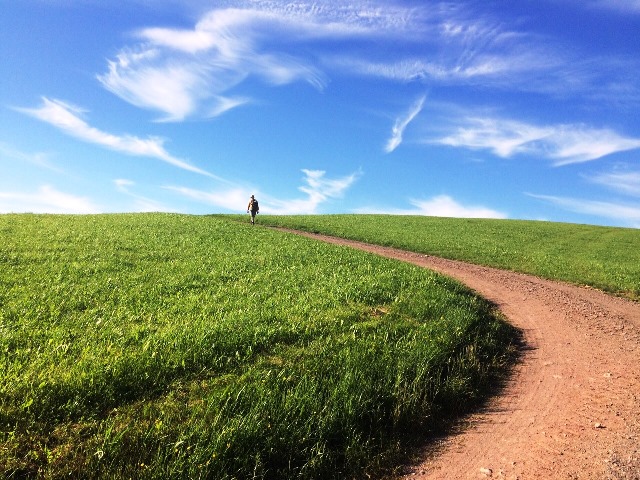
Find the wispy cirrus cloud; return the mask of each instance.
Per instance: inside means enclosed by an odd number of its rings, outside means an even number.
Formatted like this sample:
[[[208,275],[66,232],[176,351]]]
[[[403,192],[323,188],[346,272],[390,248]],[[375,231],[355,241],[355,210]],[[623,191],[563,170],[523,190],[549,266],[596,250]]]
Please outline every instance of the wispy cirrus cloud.
[[[52,125],[69,135],[80,140],[128,155],[157,159],[182,169],[215,178],[214,175],[170,154],[164,147],[162,139],[155,137],[142,138],[130,135],[115,135],[98,129],[89,125],[80,116],[84,111],[59,100],[50,100],[44,96],[41,106],[36,108],[16,108],[16,110]]]
[[[112,180],[117,191],[131,198],[134,202],[132,206],[126,210],[128,211],[139,212],[156,212],[161,211],[166,212],[175,211],[159,202],[134,192],[133,190],[137,184],[133,181],[128,179],[121,179]]]
[[[553,95],[583,93],[612,97],[615,89],[627,99],[639,98],[634,79],[629,77],[626,61],[617,66],[614,60],[600,58],[582,63],[583,56],[526,29],[526,22],[509,26],[495,14],[467,3],[430,2],[410,6],[373,0],[349,2],[282,2],[266,0],[246,0],[223,4],[206,12],[190,28],[146,27],[134,32],[135,41],[124,47],[107,63],[107,71],[97,76],[104,87],[131,104],[161,113],[159,121],[181,121],[190,117],[214,117],[251,102],[253,95],[236,94],[242,83],[253,78],[262,80],[265,85],[282,85],[304,81],[322,91],[333,72],[387,79],[403,83],[415,81],[492,86],[512,90],[541,92]],[[382,38],[386,43],[385,54],[375,47]]]
[[[166,186],[165,189],[175,192],[185,197],[199,202],[232,211],[244,211],[250,195],[255,194],[260,203],[260,209],[261,213],[278,214],[315,214],[321,205],[333,199],[341,198],[345,193],[361,175],[359,171],[340,178],[326,178],[326,171],[303,169],[304,177],[304,184],[298,189],[306,195],[302,198],[284,199],[271,196],[266,193],[241,187],[235,187],[209,192],[186,187]]]
[[[556,70],[566,63],[567,55],[552,44],[525,30],[515,30],[490,13],[474,7],[467,3],[449,4],[436,2],[412,9],[412,29],[398,29],[394,41],[401,46],[393,55],[363,55],[349,51],[323,58],[327,66],[360,75],[381,78],[401,82],[418,81],[448,85],[477,84],[520,90],[547,90],[550,82],[557,88],[559,82]],[[527,75],[527,82],[517,82],[523,75]],[[540,86],[534,79],[546,79]],[[414,48],[418,42],[420,47]]]
[[[316,214],[320,205],[328,201],[341,198],[344,194],[357,180],[363,173],[358,171],[343,177],[337,178],[327,178],[325,170],[317,170],[303,169],[305,185],[299,187],[299,190],[308,196],[302,199],[283,200],[271,199],[268,204],[268,212],[278,214],[294,214],[299,213]]]
[[[88,197],[78,196],[60,191],[49,185],[43,185],[35,192],[31,193],[19,192],[0,192],[0,213],[47,213],[58,214],[62,213],[79,214],[89,214],[100,213],[101,209]]]
[[[19,161],[24,162],[59,173],[63,172],[62,170],[51,163],[50,159],[51,155],[43,152],[28,153],[20,151],[3,142],[0,142],[0,156]]]
[[[445,82],[450,82],[475,76],[482,73],[486,75],[496,70],[495,65],[475,65],[462,67],[458,65],[448,65],[419,58],[412,58],[387,61],[381,61],[374,59],[342,56],[328,59],[327,63],[334,67],[347,70],[352,73],[364,76],[377,77],[400,82],[435,80]]]
[[[363,209],[359,209],[357,213],[375,213],[401,215],[416,215],[461,218],[492,218],[499,219],[508,218],[507,213],[479,205],[464,205],[448,195],[440,195],[427,199],[410,199],[409,202],[414,207],[407,209],[367,207]]]
[[[183,186],[173,186],[169,185],[162,188],[168,191],[174,192],[188,199],[207,205],[220,208],[232,212],[236,211],[241,213],[245,211],[249,197],[252,193],[247,189],[239,187],[233,187],[211,191],[205,191]],[[257,196],[260,201],[260,194]],[[261,203],[261,211],[262,209],[262,201]]]
[[[329,35],[329,31],[340,31],[340,26],[321,21],[316,11],[284,6],[265,2],[256,2],[245,8],[223,8],[211,10],[196,23],[193,29],[145,28],[136,33],[141,42],[121,51],[114,60],[108,61],[108,71],[97,78],[109,90],[134,105],[162,112],[164,121],[179,121],[193,115],[212,117],[249,102],[250,98],[227,95],[229,90],[250,77],[261,78],[269,84],[281,85],[304,80],[320,90],[326,83],[325,75],[309,61],[288,51],[285,39],[295,37],[300,40],[310,36]],[[278,43],[279,47],[264,47],[267,40]]]
[[[454,132],[435,140],[434,143],[472,149],[484,149],[492,151],[495,155],[506,158],[521,154],[532,155],[551,160],[555,166],[559,166],[590,161],[615,153],[640,148],[640,138],[625,137],[609,129],[598,129],[582,125],[568,124],[540,126],[517,121],[494,118],[471,117],[461,121],[462,125],[453,127]]]
[[[533,194],[526,194],[531,197],[548,202],[555,206],[571,212],[596,216],[597,217],[618,221],[624,221],[629,227],[636,228],[640,228],[640,205],[634,204],[625,204],[606,201],[599,201],[567,197]]]
[[[577,2],[578,4],[585,5],[588,7],[614,11],[623,14],[640,14],[640,0],[590,0],[584,3],[582,2]]]
[[[122,49],[108,64],[107,72],[97,76],[105,88],[134,105],[162,112],[162,121],[180,121],[191,116],[215,116],[251,101],[248,97],[228,94],[233,89],[250,77],[262,79],[268,84],[282,85],[304,80],[320,90],[327,84],[327,73],[320,68],[403,81],[428,78],[446,81],[500,75],[506,71],[528,71],[551,58],[550,52],[534,56],[532,45],[516,41],[521,35],[501,28],[495,21],[474,18],[462,12],[466,9],[438,3],[417,7],[370,0],[353,2],[310,2],[240,1],[208,11],[190,28],[147,27],[135,32],[138,41]],[[362,48],[382,38],[401,46],[390,57],[392,61],[377,59],[376,49]],[[419,44],[426,48],[419,56],[403,53]],[[337,41],[346,53],[335,56]],[[353,41],[347,48],[346,39]]]
[[[507,218],[507,214],[487,207],[475,205],[463,205],[447,195],[440,195],[427,200],[410,200],[414,206],[416,211],[421,215],[448,217],[473,218]]]
[[[406,128],[409,124],[422,110],[426,97],[422,96],[414,103],[406,114],[402,117],[397,118],[392,129],[391,135],[385,147],[385,153],[392,153],[401,143],[403,139],[403,134]]]
[[[592,182],[606,187],[623,194],[636,197],[640,197],[640,171],[626,170],[622,171],[605,172],[587,177],[588,180]]]
[[[560,91],[566,91],[570,82],[574,87],[579,83],[588,81],[588,76],[583,73],[584,79],[575,73],[569,82],[566,78],[573,72],[566,72],[561,68],[566,61],[561,54],[541,51],[518,51],[460,53],[456,54],[443,53],[435,56],[443,58],[435,60],[427,55],[419,56],[409,56],[384,60],[373,58],[335,56],[326,60],[327,65],[359,75],[380,78],[403,83],[418,81],[424,83],[444,85],[479,85],[519,91],[530,91],[556,94]],[[526,76],[528,82],[518,82]],[[452,46],[439,47],[446,50]]]
[[[321,57],[322,63],[326,68],[361,76],[379,78],[401,83],[418,82],[434,85],[479,86],[514,92],[536,92],[555,98],[587,97],[593,100],[627,108],[638,104],[640,96],[634,68],[638,62],[633,55],[597,55],[590,51],[581,51],[578,45],[561,44],[557,40],[541,34],[522,17],[518,22],[507,23],[489,10],[466,2],[434,2],[413,8],[408,28],[398,28],[391,40],[399,47],[389,55],[377,54],[374,48],[364,55],[361,51],[344,49]],[[634,1],[624,7],[630,12],[635,12]],[[626,0],[622,0],[611,7],[623,11],[620,7]]]

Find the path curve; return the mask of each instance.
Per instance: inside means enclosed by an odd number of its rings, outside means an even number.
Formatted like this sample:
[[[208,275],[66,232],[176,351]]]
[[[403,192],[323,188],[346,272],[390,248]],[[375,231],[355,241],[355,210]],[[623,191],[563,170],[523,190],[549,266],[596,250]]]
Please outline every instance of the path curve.
[[[615,297],[594,289],[545,280],[532,276],[306,232],[294,232],[313,238],[359,249],[422,266],[455,278],[496,304],[510,322],[523,331],[526,348],[502,395],[493,399],[486,408],[466,419],[464,428],[425,450],[422,462],[407,468],[404,479],[478,479],[487,478],[510,479],[640,479],[640,303]]]

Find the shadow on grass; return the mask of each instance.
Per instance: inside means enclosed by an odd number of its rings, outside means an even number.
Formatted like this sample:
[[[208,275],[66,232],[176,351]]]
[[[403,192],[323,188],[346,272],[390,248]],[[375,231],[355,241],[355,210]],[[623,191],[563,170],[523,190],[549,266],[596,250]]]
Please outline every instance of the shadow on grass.
[[[433,420],[432,429],[408,432],[402,436],[403,449],[397,452],[397,456],[393,459],[396,463],[396,467],[383,467],[373,476],[382,480],[393,480],[409,475],[419,473],[420,466],[425,460],[436,458],[447,446],[452,438],[483,422],[490,423],[485,417],[498,413],[502,414],[508,413],[508,409],[498,406],[498,399],[506,394],[506,390],[513,381],[516,367],[523,364],[525,359],[536,348],[526,343],[523,331],[509,325],[512,341],[504,364],[489,375],[478,392],[478,396],[471,402],[449,411],[441,411],[442,417]]]

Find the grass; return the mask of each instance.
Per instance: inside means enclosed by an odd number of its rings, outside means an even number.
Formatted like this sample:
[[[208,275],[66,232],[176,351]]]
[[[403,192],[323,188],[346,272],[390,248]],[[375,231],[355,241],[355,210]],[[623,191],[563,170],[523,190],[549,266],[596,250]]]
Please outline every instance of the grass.
[[[640,299],[640,230],[620,228],[532,221],[473,219],[462,219],[414,216],[360,215],[265,216],[259,218],[260,223],[322,233],[454,259],[532,274],[542,277],[595,287],[614,294],[623,295],[636,300]]]
[[[511,359],[516,332],[497,316],[492,306],[452,280],[406,264],[222,218],[165,214],[78,216],[50,215],[0,215],[0,473],[6,478],[238,478],[360,478],[385,472],[404,453],[412,435],[437,430],[445,420],[479,402]]]

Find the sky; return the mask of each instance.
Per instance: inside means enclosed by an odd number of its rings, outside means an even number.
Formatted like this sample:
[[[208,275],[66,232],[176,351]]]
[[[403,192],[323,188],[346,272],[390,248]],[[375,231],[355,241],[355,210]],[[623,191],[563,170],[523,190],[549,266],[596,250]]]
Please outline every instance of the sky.
[[[365,1],[185,0],[0,0],[0,213],[96,213],[165,211],[190,214],[245,213],[250,194],[259,199],[262,214],[378,213],[473,218],[523,219],[640,228],[640,0]]]

